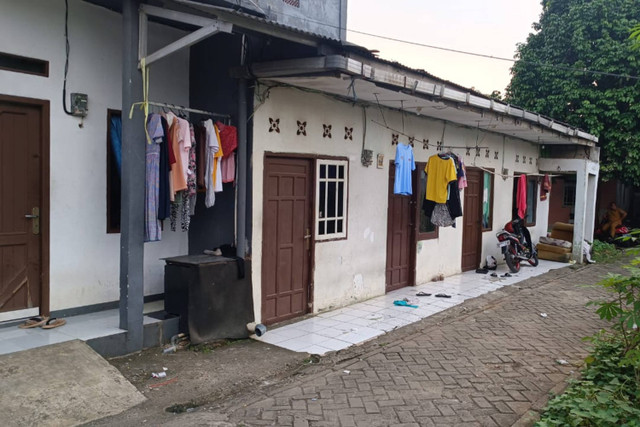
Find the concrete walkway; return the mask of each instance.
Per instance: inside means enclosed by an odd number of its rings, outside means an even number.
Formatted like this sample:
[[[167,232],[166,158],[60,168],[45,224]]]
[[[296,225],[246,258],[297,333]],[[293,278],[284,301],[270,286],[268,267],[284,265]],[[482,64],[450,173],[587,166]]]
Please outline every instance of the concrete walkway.
[[[3,426],[68,426],[77,425],[122,412],[144,401],[145,397],[112,366],[86,344],[78,340],[66,342],[0,356],[0,412]]]
[[[551,391],[560,391],[565,385],[568,377],[577,373],[589,346],[581,339],[606,326],[585,303],[604,295],[602,288],[582,285],[595,283],[611,271],[622,271],[619,267],[608,265],[592,265],[576,271],[568,268],[553,271],[481,296],[360,345],[351,347],[321,359],[319,364],[275,385],[265,385],[211,406],[176,418],[167,425],[380,426],[495,426],[530,425],[530,411],[543,407]]]
[[[523,264],[519,273],[514,273],[509,277],[503,277],[508,271],[507,265],[500,265],[495,273],[498,277],[492,277],[490,272],[485,275],[471,271],[448,277],[441,281],[400,289],[372,299],[343,308],[322,313],[311,318],[273,329],[260,338],[252,337],[258,340],[294,351],[323,355],[329,352],[341,350],[356,344],[360,344],[397,328],[414,323],[473,298],[545,273],[551,270],[566,267],[567,263],[562,263],[540,260],[540,264],[536,268]],[[394,305],[394,301],[407,299],[409,304],[419,306],[415,308]],[[451,298],[438,298],[436,294],[445,294]],[[416,296],[420,291],[431,296]]]

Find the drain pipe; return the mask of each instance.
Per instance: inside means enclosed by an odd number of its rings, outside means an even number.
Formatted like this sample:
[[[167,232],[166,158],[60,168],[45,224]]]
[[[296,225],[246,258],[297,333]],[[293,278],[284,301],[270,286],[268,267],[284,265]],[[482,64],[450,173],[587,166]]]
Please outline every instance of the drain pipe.
[[[260,323],[260,324],[253,322],[251,322],[246,325],[249,332],[256,335],[257,337],[261,337],[263,335],[267,332],[267,330],[266,326]]]
[[[248,162],[247,151],[247,80],[241,77],[238,81],[238,171],[237,196],[237,215],[236,219],[237,225],[237,239],[236,246],[237,250],[236,255],[244,260],[246,253],[246,211],[247,173],[247,168]],[[240,65],[245,66],[246,45],[246,37],[243,33],[242,41]]]

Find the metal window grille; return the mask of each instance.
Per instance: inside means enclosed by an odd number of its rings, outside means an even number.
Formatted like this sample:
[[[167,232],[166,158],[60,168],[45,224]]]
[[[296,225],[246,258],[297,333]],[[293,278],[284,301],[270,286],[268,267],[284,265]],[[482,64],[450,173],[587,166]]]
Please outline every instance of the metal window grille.
[[[347,181],[348,165],[347,161],[339,160],[318,160],[317,169],[317,180],[316,203],[317,212],[316,233],[316,238],[319,240],[342,238],[346,238],[347,218]]]

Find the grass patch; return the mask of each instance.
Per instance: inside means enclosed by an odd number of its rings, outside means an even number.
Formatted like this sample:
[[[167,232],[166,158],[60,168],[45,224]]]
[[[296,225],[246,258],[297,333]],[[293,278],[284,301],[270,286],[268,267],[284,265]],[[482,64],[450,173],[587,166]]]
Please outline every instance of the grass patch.
[[[636,380],[635,367],[621,356],[625,343],[618,337],[612,336],[596,338],[594,352],[586,359],[587,363],[580,380],[572,380],[564,393],[554,398],[549,402],[535,427],[563,426],[612,426],[640,426],[640,386]]]
[[[610,263],[616,261],[621,255],[621,251],[617,249],[615,245],[610,243],[604,242],[598,240],[594,240],[592,248],[592,257],[596,262],[601,263]]]

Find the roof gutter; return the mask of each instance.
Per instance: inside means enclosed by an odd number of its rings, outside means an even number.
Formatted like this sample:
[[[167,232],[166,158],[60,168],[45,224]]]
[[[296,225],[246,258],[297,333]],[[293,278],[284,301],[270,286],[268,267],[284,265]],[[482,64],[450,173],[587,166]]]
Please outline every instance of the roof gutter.
[[[332,72],[339,72],[370,81],[379,86],[391,87],[408,94],[466,105],[480,110],[493,112],[497,114],[528,122],[564,135],[577,138],[585,141],[584,145],[594,146],[598,141],[598,137],[566,124],[560,123],[536,113],[489,98],[480,96],[448,87],[442,84],[373,66],[358,60],[340,55],[329,55],[321,57],[286,60],[253,64],[243,70],[234,70],[237,74],[260,78],[290,77]]]

